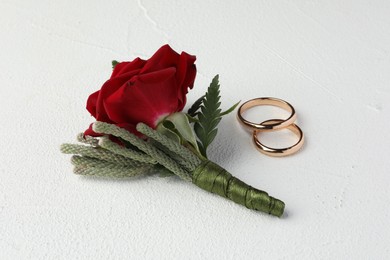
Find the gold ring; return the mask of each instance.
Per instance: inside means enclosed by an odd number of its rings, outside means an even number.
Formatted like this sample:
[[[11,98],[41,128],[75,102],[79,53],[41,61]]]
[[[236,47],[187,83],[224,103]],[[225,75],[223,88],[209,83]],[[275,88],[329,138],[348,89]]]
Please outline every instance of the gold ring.
[[[264,154],[271,156],[277,157],[281,157],[285,156],[290,155],[298,151],[302,146],[304,142],[304,135],[302,131],[297,125],[293,123],[286,127],[286,128],[290,130],[298,136],[299,138],[298,142],[290,147],[277,149],[278,148],[272,148],[265,145],[260,142],[258,138],[258,134],[262,132],[259,130],[254,130],[253,133],[253,140],[258,150]],[[282,122],[285,120],[277,119],[270,119],[272,120],[267,120],[261,123],[263,125],[268,125]]]
[[[248,101],[242,104],[239,108],[237,114],[240,123],[245,127],[252,130],[264,130],[262,131],[270,130],[274,130],[288,127],[290,125],[296,120],[296,116],[294,107],[286,101],[277,98],[267,97],[263,97],[261,98],[256,98]],[[274,120],[273,123],[266,124],[260,123],[254,123],[247,120],[243,118],[242,113],[251,108],[256,106],[260,106],[263,105],[267,105],[279,107],[286,110],[292,114],[285,120]]]

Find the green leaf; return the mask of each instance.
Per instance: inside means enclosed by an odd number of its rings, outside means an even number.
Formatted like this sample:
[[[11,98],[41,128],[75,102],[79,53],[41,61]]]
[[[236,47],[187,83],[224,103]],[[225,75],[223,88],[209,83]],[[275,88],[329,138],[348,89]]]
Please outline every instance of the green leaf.
[[[219,115],[224,116],[232,112],[233,110],[234,112],[234,109],[238,106],[241,101],[238,102],[231,107],[227,110],[221,113],[221,114]]]
[[[197,141],[197,142],[199,149],[200,152],[202,156],[204,156],[207,160],[207,157],[205,155],[207,154],[206,151],[203,146],[201,142]]]
[[[219,75],[216,75],[213,79],[204,97],[200,106],[200,110],[197,115],[199,122],[195,122],[194,129],[196,134],[199,140],[198,145],[201,152],[203,156],[207,157],[207,149],[214,139],[217,133],[217,126],[221,119],[220,99],[219,82]]]
[[[192,116],[190,117],[194,117],[196,116],[199,109],[202,104],[203,100],[205,97],[205,95],[201,96],[198,100],[197,99],[194,103],[190,108],[188,111],[188,115]]]
[[[113,60],[112,63],[112,67],[114,70],[115,67],[119,62],[115,60]]]
[[[175,132],[175,127],[173,123],[169,121],[165,121],[159,124],[158,125],[156,129],[157,131],[163,134],[172,140],[179,143],[182,143],[182,141],[178,132],[176,130]]]
[[[199,121],[197,118],[193,117],[188,114],[186,114],[187,117],[190,123],[200,122]]]
[[[192,129],[187,116],[185,113],[179,112],[171,115],[166,118],[165,121],[171,122],[174,126],[174,127],[177,132],[183,139],[189,143],[197,150],[199,150],[198,145],[197,147],[196,137]]]

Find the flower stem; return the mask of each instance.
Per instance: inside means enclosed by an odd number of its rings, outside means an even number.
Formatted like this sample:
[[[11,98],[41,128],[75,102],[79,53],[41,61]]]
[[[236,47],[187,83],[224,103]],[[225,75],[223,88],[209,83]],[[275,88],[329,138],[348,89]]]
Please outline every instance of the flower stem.
[[[201,188],[205,190],[219,195],[233,201],[250,209],[265,212],[280,217],[283,213],[285,205],[283,202],[270,196],[265,192],[254,188],[234,177],[224,169],[218,165],[210,161],[204,161],[193,173],[193,183]]]

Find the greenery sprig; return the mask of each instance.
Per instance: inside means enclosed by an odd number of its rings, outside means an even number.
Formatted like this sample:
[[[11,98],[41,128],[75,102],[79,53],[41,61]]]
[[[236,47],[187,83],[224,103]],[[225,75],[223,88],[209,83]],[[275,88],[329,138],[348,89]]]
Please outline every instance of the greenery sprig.
[[[213,79],[205,95],[204,95],[195,102],[188,111],[189,116],[195,118],[194,130],[198,140],[197,144],[202,155],[207,158],[207,149],[216,137],[218,131],[217,127],[221,120],[223,116],[228,114],[234,110],[240,102],[238,102],[227,110],[222,113],[220,107],[221,103],[220,100],[219,79],[219,75],[216,75]]]

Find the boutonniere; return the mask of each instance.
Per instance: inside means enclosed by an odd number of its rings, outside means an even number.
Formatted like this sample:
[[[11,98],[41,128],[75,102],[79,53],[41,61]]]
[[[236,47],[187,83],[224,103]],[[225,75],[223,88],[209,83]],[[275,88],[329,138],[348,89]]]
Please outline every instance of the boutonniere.
[[[217,135],[219,123],[223,116],[233,111],[238,103],[224,111],[221,109],[219,80],[218,75],[213,78],[206,92],[190,108],[187,112],[183,112],[186,102],[186,95],[189,89],[193,87],[196,74],[195,57],[184,52],[178,54],[167,45],[163,45],[148,61],[138,58],[130,62],[121,62],[113,61],[113,71],[111,76],[98,91],[90,95],[87,101],[87,109],[96,120],[84,133],[79,134],[77,138],[82,144],[62,144],[61,151],[67,154],[73,154],[71,161],[74,166],[74,173],[82,175],[95,175],[113,177],[130,177],[158,173],[164,176],[175,175],[205,190],[219,195],[251,209],[268,213],[280,217],[284,210],[284,202],[269,196],[266,192],[253,188],[236,178],[223,168],[208,159],[208,148]]]

